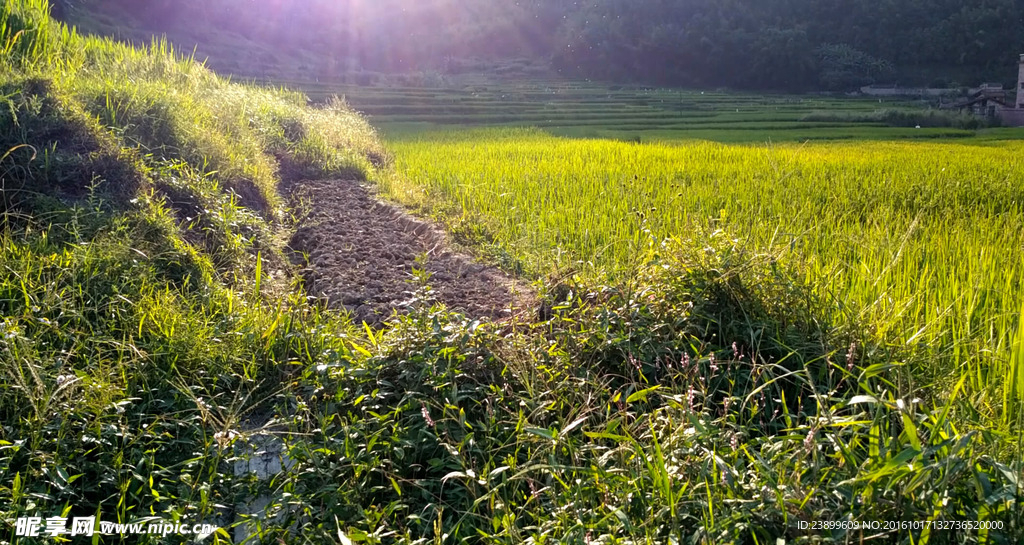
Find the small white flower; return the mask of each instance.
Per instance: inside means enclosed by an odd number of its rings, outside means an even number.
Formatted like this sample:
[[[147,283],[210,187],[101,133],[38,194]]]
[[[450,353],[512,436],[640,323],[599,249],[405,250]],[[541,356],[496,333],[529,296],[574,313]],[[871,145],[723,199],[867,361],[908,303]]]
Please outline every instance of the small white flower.
[[[221,431],[214,434],[214,439],[222,449],[223,448],[229,445],[236,438],[241,435],[237,431],[228,429],[230,430]]]

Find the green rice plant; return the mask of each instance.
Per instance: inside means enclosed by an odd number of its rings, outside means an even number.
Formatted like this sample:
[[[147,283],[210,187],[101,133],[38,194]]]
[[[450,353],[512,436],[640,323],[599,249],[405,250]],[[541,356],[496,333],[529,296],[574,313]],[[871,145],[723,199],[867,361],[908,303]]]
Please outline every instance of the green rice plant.
[[[1024,306],[1017,316],[1018,328],[1011,342],[1009,358],[1005,376],[1005,391],[1004,403],[1010,408],[1006,411],[1007,416],[1014,415],[1013,407],[1017,407],[1019,412],[1024,405]]]
[[[552,134],[572,137],[651,141],[708,140],[722,142],[801,142],[809,140],[873,140],[954,138],[972,140],[1000,140],[1020,138],[1020,130],[992,128],[993,123],[977,117],[941,111],[927,101],[839,97],[757,95],[740,93],[671,89],[610,89],[598,83],[573,83],[536,80],[522,80],[485,88],[469,86],[437,90],[397,87],[367,87],[295,81],[290,83],[318,100],[342,93],[348,102],[371,118],[375,125],[392,139],[414,138],[425,131],[451,130],[453,125],[467,129],[501,126],[543,128]]]
[[[808,263],[812,278],[828,287],[821,295],[837,301],[831,320],[871,331],[875,341],[896,351],[910,350],[917,380],[945,391],[964,375],[986,422],[1001,422],[1013,413],[1003,401],[1011,343],[1019,317],[1020,263],[1008,249],[1022,246],[1019,144],[1011,142],[985,146],[946,144],[844,143],[768,146],[729,146],[699,142],[641,144],[560,139],[529,130],[494,130],[473,132],[429,134],[393,142],[399,176],[385,180],[384,186],[396,200],[435,210],[453,224],[469,221],[486,227],[494,243],[521,257],[535,275],[573,268],[588,277],[629,275],[636,240],[682,235],[701,225],[725,227],[754,246],[785,241]]]

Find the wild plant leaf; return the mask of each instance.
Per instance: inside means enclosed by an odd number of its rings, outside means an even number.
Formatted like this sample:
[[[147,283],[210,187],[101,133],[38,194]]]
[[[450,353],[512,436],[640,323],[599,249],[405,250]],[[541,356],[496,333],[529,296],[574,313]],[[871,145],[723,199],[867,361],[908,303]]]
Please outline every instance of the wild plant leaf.
[[[561,438],[566,436],[587,421],[587,416],[578,418],[565,427],[559,431],[558,437]]]
[[[556,436],[550,429],[543,428],[530,427],[525,429],[526,432],[549,440],[555,440]]]
[[[661,385],[650,387],[633,393],[626,398],[626,403],[634,403],[640,401],[647,402],[648,396],[661,389]]]
[[[594,439],[607,439],[619,442],[629,442],[633,440],[626,436],[602,432],[583,432],[588,437]]]
[[[920,440],[917,431],[916,425],[910,415],[905,412],[901,412],[901,416],[904,426],[904,431],[907,435],[912,447],[916,450],[920,451],[922,448]]]
[[[494,469],[488,473],[488,479],[492,479],[502,474],[510,469],[510,466],[502,466]]]

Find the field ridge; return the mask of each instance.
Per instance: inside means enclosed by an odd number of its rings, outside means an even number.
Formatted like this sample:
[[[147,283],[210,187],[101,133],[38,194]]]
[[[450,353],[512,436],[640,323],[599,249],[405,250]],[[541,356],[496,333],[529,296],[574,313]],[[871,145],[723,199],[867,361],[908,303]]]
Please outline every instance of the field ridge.
[[[368,189],[355,180],[325,180],[290,184],[292,199],[297,206],[310,208],[290,243],[290,247],[305,254],[309,262],[305,275],[307,290],[325,297],[330,308],[351,312],[355,321],[381,324],[397,311],[407,312],[412,305],[436,302],[475,318],[509,319],[515,314],[531,311],[535,297],[532,288],[507,276],[496,268],[477,263],[469,256],[453,252],[444,232],[431,224],[415,219],[395,206],[377,200]]]

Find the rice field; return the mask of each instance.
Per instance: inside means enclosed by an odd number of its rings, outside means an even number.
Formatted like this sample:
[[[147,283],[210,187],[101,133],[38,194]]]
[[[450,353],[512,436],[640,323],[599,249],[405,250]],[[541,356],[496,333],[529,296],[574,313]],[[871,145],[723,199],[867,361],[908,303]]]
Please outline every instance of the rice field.
[[[473,225],[490,241],[538,276],[569,268],[596,276],[627,274],[639,247],[698,229],[721,229],[755,247],[787,246],[813,279],[826,285],[835,304],[836,319],[870,331],[882,347],[915,348],[915,377],[943,394],[964,376],[985,421],[1011,421],[1009,396],[1023,394],[1018,327],[1024,295],[1024,143],[1010,142],[973,145],[947,143],[843,142],[773,145],[729,145],[707,142],[636,143],[554,137],[539,130],[496,129],[408,136],[391,142],[400,175],[385,183],[385,190],[401,202],[432,208],[452,226]]]
[[[874,119],[869,114],[883,110],[939,111],[940,99],[891,98],[769,95],[707,90],[690,90],[608,85],[591,82],[533,80],[500,82],[467,80],[447,82],[437,88],[341,85],[303,82],[275,82],[300,89],[317,102],[338,94],[367,117],[385,136],[399,138],[408,133],[484,127],[536,127],[558,136],[645,141],[689,139],[742,143],[789,142],[850,139],[1003,139],[1024,136],[1024,130],[999,128],[976,130],[911,122],[895,127]]]
[[[809,295],[805,310],[819,312],[824,333],[818,341],[796,339],[781,350],[800,359],[807,342],[821,344],[820,362],[836,368],[835,357],[855,369],[854,354],[861,350],[866,361],[858,387],[867,397],[830,389],[831,410],[890,396],[906,427],[908,414],[930,414],[950,430],[929,432],[931,441],[978,435],[979,453],[1001,460],[1021,460],[1020,424],[1024,419],[1024,149],[1022,129],[969,127],[927,102],[810,96],[773,96],[536,82],[455,89],[341,89],[348,101],[382,131],[396,168],[377,180],[383,194],[444,223],[455,240],[487,260],[537,281],[542,290],[572,285],[584,307],[594,291],[625,289],[627,305],[644,306],[649,301],[630,295],[630,285],[641,286],[652,267],[690,283],[695,270],[725,278],[760,261],[799,273],[797,277],[753,275],[738,291],[761,294],[769,306],[793,308],[789,288]],[[741,315],[714,314],[712,323],[740,323],[739,345],[758,346],[767,325],[726,301],[721,308]],[[869,442],[886,435],[875,421],[855,419],[836,426],[863,427]],[[635,317],[623,325],[656,337],[665,324]],[[847,350],[823,349],[839,335],[857,339]],[[877,482],[865,464],[855,471],[857,482]],[[607,340],[643,352],[629,336]],[[866,460],[882,460],[884,449],[871,449]],[[570,327],[586,330],[594,324],[572,320]],[[687,317],[693,310],[684,306],[675,310]],[[874,376],[885,385],[872,391]],[[325,86],[323,96],[339,91]]]

